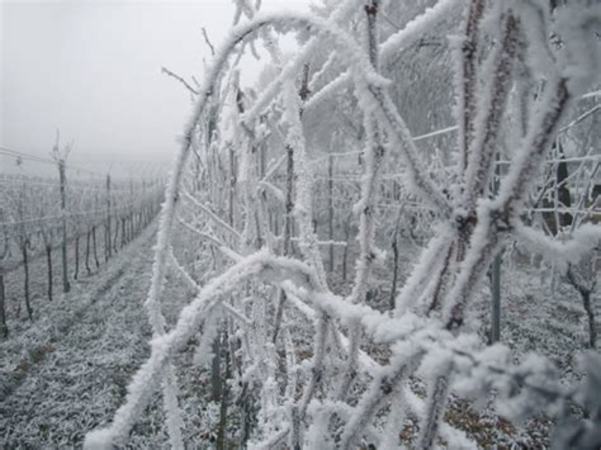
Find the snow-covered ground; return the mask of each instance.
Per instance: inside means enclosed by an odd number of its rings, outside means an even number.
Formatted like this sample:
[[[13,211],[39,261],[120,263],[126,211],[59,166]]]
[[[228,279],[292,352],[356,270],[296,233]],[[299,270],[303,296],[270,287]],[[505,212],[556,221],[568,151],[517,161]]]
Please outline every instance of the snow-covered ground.
[[[81,445],[85,433],[109,422],[118,406],[123,402],[130,377],[148,356],[151,331],[143,305],[148,289],[156,239],[155,226],[151,225],[96,275],[81,279],[68,295],[58,295],[52,303],[39,299],[36,303],[36,320],[32,326],[23,321],[19,327],[13,322],[10,339],[0,342],[0,442],[3,448],[63,448]],[[559,279],[554,295],[549,281],[538,276],[538,269],[522,264],[504,265],[503,341],[514,349],[518,358],[533,349],[552,359],[562,368],[566,379],[570,378],[573,357],[584,349],[586,330],[578,294]],[[464,402],[453,400],[446,419],[476,438],[482,448],[545,448],[548,444],[548,423],[544,420],[529,422],[524,428],[514,427],[487,409],[477,411]],[[206,370],[193,364],[193,344],[175,358],[185,425],[184,439],[196,448],[210,448],[218,416],[217,405],[208,401],[208,375]],[[158,394],[134,429],[128,447],[135,448],[167,448],[167,437]],[[191,298],[183,282],[169,275],[162,300],[167,322],[173,325],[181,308]],[[384,307],[389,298],[387,272],[384,268],[376,275],[384,289],[377,294]],[[484,285],[474,314],[485,317],[488,310],[488,287]],[[402,432],[408,436],[417,431],[407,426]],[[403,262],[402,273],[407,270],[408,260]],[[486,320],[481,322],[482,331],[487,328]],[[420,383],[415,381],[416,391],[420,392]]]
[[[148,291],[157,226],[151,225],[98,274],[75,284],[71,293],[59,296],[51,303],[43,299],[37,303],[36,320],[30,327],[26,322],[12,331],[8,340],[0,342],[0,448],[69,448],[80,446],[86,432],[107,423],[123,400],[132,374],[148,356],[151,331],[143,304]],[[192,352],[184,352],[178,360],[181,389],[180,396],[185,412],[187,440],[209,443],[212,437],[209,431],[217,417],[211,405],[207,405],[202,370],[192,366]],[[149,411],[134,429],[129,445],[133,448],[161,448],[167,445],[161,409],[156,398]],[[165,315],[169,321],[174,321],[186,298],[185,291],[179,282],[167,283],[165,298]]]
[[[39,301],[36,306],[38,319],[29,328],[13,330],[9,339],[0,343],[0,440],[5,448],[40,448],[73,446],[81,441],[86,431],[103,421],[122,399],[125,387],[132,372],[148,354],[149,327],[142,307],[147,288],[152,258],[154,227],[151,226],[113,260],[108,267],[97,275],[80,281],[69,294],[58,296],[53,302]]]

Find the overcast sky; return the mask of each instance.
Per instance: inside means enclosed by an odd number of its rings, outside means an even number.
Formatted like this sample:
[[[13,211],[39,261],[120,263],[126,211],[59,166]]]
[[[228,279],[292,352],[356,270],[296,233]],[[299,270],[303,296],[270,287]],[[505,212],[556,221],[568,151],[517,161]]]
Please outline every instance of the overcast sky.
[[[47,157],[54,142],[56,127],[60,128],[64,141],[73,140],[75,144],[71,159],[90,166],[122,161],[133,163],[148,161],[170,161],[178,147],[177,138],[181,133],[191,108],[189,95],[177,82],[161,73],[164,66],[188,78],[193,75],[202,80],[203,58],[210,59],[210,53],[202,37],[201,27],[205,27],[216,46],[222,41],[231,25],[234,8],[231,0],[141,1],[126,0],[0,1],[0,145]],[[264,10],[305,9],[309,0],[264,0]]]

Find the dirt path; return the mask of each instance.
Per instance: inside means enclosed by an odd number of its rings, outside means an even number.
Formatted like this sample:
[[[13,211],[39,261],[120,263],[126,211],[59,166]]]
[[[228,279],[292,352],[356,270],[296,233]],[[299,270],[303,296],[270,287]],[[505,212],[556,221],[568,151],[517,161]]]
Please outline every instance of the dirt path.
[[[121,402],[131,374],[148,355],[150,331],[142,304],[147,292],[153,256],[154,226],[151,226],[118,256],[107,271],[49,309],[48,316],[33,325],[30,330],[1,343],[0,349],[0,448],[71,448],[80,444],[86,431],[102,423]]]

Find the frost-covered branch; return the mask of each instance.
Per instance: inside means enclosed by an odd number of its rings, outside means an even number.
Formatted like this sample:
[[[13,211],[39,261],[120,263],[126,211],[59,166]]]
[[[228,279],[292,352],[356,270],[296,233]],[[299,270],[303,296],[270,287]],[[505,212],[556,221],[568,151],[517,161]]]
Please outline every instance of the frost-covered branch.
[[[184,198],[191,202],[195,206],[202,210],[213,222],[221,227],[239,240],[243,239],[239,232],[234,229],[217,215],[208,207],[197,200],[190,194],[184,190],[183,194]]]
[[[439,436],[452,448],[475,448],[475,443],[443,421],[451,392],[471,393],[463,380],[471,380],[475,399],[484,399],[495,388],[501,411],[529,413],[536,404],[553,407],[578,400],[576,395],[559,387],[546,363],[510,366],[496,346],[483,349],[480,340],[463,332],[464,314],[493,258],[505,243],[516,238],[570,269],[601,236],[596,225],[575,226],[565,241],[552,240],[522,223],[526,198],[534,190],[539,171],[576,93],[591,80],[587,74],[595,64],[581,55],[597,56],[578,48],[597,19],[579,13],[558,17],[555,24],[565,42],[559,59],[548,58],[544,85],[528,118],[527,132],[508,153],[508,172],[494,174],[501,179],[498,191],[490,188],[496,156],[503,145],[510,95],[516,76],[516,61],[528,68],[530,78],[543,76],[534,56],[550,21],[534,3],[470,1],[459,58],[457,124],[460,135],[459,147],[427,153],[430,147],[418,148],[389,90],[391,81],[381,77],[378,65],[420,38],[460,5],[457,0],[441,0],[380,45],[378,15],[391,4],[376,0],[350,0],[323,7],[334,11],[328,18],[288,13],[261,15],[250,0],[237,0],[235,22],[239,23],[215,57],[215,61],[197,95],[197,103],[185,133],[162,207],[151,286],[146,304],[154,333],[150,357],[134,376],[126,398],[108,428],[87,435],[86,448],[124,445],[131,429],[162,382],[171,446],[183,447],[172,359],[202,329],[196,361],[208,361],[211,343],[221,334],[218,351],[226,350],[226,369],[211,372],[218,379],[225,373],[224,390],[237,396],[220,398],[220,442],[224,442],[230,405],[241,403],[239,423],[246,428],[240,446],[356,448],[363,438],[395,447],[407,413],[421,424],[416,447],[433,448]],[[355,204],[356,224],[348,214],[342,220],[351,254],[358,248],[353,285],[325,272],[317,229],[319,188],[312,170],[319,170],[319,158],[308,161],[316,137],[309,128],[316,109],[300,101],[325,78],[334,79],[312,98],[316,105],[342,86],[352,87],[354,96],[345,105],[358,111],[344,111],[344,118],[359,130],[362,151],[352,147],[345,155],[362,153],[362,175],[340,201]],[[371,266],[385,255],[376,248],[376,231],[383,209],[377,200],[381,192],[387,197],[386,206],[400,207],[403,216],[410,214],[401,202],[411,202],[425,218],[406,217],[410,233],[420,219],[428,223],[427,242],[396,299],[394,313],[382,312],[366,299],[374,286]],[[271,56],[274,79],[256,94],[241,87],[239,70],[227,62],[256,50],[248,45],[258,38]],[[160,300],[169,265],[196,296],[167,331]],[[193,274],[179,263],[172,249],[176,223],[204,241],[197,248],[214,255],[195,261]],[[299,32],[299,42],[309,39],[293,57],[284,59],[276,41],[277,33]],[[461,153],[459,174],[435,158],[446,150]],[[429,388],[425,400],[417,398],[410,385],[418,377]],[[364,24],[366,45],[359,45],[347,25]],[[562,180],[563,187],[587,175],[584,171]],[[193,148],[196,155],[195,167],[187,171],[187,158]],[[404,165],[380,176],[397,158]],[[352,225],[357,225],[357,247],[351,245]],[[523,403],[513,402],[515,389],[526,397]],[[257,424],[250,426],[250,410],[257,410]],[[574,19],[576,30],[566,29],[566,17]],[[381,436],[381,423],[396,436]],[[573,285],[581,285],[578,273],[572,272]],[[309,84],[311,69],[320,67]],[[215,246],[228,258],[216,257]],[[301,254],[290,250],[296,241]]]
[[[198,95],[200,93],[190,85],[184,78],[177,74],[164,67],[161,68],[162,73],[164,73],[180,82],[190,93],[194,95]]]

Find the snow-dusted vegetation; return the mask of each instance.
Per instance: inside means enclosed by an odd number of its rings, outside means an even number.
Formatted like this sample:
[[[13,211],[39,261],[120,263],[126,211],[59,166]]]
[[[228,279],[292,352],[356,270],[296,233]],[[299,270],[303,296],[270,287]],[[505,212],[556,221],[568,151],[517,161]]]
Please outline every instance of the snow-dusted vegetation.
[[[290,12],[261,14],[261,1],[237,0],[233,27],[225,41],[215,47],[204,34],[214,56],[199,84],[164,69],[195,101],[166,187],[158,220],[124,251],[137,255],[130,269],[149,275],[132,277],[129,289],[145,289],[148,330],[139,321],[142,305],[131,292],[113,293],[109,275],[80,314],[90,314],[89,362],[79,356],[90,407],[71,399],[79,416],[36,431],[18,404],[37,374],[12,382],[0,400],[4,438],[9,446],[82,445],[88,449],[114,448],[395,449],[549,448],[594,450],[601,447],[601,356],[599,352],[598,281],[601,264],[601,128],[599,122],[601,75],[601,7],[595,1],[493,0],[320,0],[307,15]],[[34,323],[30,329],[0,343],[2,354],[14,359],[46,325]],[[95,321],[94,297],[122,312],[104,331]],[[257,58],[263,71],[251,87],[244,85],[244,58]],[[79,338],[64,337],[50,351],[59,362]],[[67,439],[62,431],[75,419],[80,427]]]
[[[162,198],[162,187],[158,179],[127,179],[111,180],[110,174],[99,178],[97,174],[84,171],[85,178],[67,179],[67,172],[78,170],[66,162],[73,143],[60,149],[58,135],[50,160],[3,148],[1,154],[17,161],[17,166],[26,165],[31,161],[56,166],[59,177],[31,175],[26,169],[19,173],[0,173],[0,306],[0,336],[7,338],[14,323],[17,328],[22,304],[30,322],[36,317],[31,297],[40,297],[40,285],[44,286],[43,294],[49,302],[53,300],[57,291],[57,279],[60,274],[61,292],[69,293],[72,282],[84,275],[90,276],[144,229],[156,215]],[[39,263],[43,258],[45,266],[44,274]],[[60,250],[60,265],[55,262]]]

